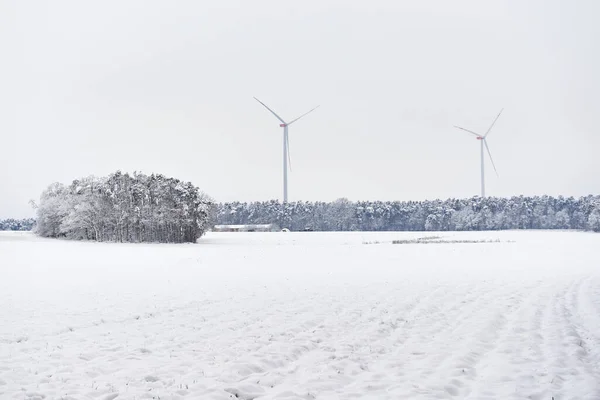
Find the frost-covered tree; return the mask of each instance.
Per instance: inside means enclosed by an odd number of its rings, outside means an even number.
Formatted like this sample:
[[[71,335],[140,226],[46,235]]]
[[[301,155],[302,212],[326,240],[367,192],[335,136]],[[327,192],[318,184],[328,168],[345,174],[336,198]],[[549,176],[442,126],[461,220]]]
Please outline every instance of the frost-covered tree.
[[[52,185],[42,193],[37,210],[37,234],[46,237],[58,237],[102,241],[133,242],[194,242],[210,229],[216,218],[216,209],[213,201],[192,184],[158,174],[147,175],[139,173],[131,175],[117,172],[104,178],[88,177],[73,181],[69,186],[56,183]]]
[[[352,203],[348,199],[342,198],[330,204],[324,214],[328,224],[329,230],[334,231],[350,231],[355,225],[355,210]]]
[[[56,237],[61,235],[61,225],[68,212],[68,204],[70,201],[68,190],[63,184],[57,183],[53,183],[41,194],[40,201],[36,211],[37,218],[36,223],[36,228],[35,232],[39,235],[45,237]]]
[[[595,232],[600,232],[600,202],[598,202],[594,207],[591,212],[588,218],[588,229],[589,229]]]
[[[553,224],[556,229],[569,229],[570,227],[570,221],[569,214],[567,209],[562,209],[555,214]]]

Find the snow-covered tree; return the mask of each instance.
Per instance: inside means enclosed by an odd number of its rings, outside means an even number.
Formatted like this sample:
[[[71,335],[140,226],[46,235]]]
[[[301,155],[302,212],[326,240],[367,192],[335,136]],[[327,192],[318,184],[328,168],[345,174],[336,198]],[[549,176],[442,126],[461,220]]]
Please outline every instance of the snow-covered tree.
[[[589,215],[587,225],[588,223],[588,229],[593,231],[596,232],[600,232],[600,202],[594,206],[594,207]]]

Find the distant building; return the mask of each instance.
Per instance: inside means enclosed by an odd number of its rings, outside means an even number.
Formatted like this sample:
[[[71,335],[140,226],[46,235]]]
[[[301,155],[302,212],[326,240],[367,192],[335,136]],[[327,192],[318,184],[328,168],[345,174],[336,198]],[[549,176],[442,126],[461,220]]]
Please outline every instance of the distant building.
[[[213,228],[213,232],[275,232],[280,231],[279,227],[275,224],[256,224],[252,225],[217,225]]]

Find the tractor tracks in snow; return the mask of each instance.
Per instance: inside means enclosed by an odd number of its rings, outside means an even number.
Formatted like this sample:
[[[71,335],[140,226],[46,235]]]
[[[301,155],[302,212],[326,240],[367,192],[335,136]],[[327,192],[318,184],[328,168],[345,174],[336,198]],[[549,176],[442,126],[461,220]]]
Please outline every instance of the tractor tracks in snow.
[[[600,399],[600,281],[587,277],[521,282],[503,280],[420,283],[369,283],[298,292],[269,291],[272,302],[258,301],[252,291],[237,294],[229,300],[187,304],[155,312],[152,318],[128,318],[111,325],[114,333],[98,343],[85,335],[102,331],[100,327],[81,327],[72,334],[81,334],[81,347],[88,350],[77,357],[82,370],[57,369],[64,376],[78,377],[82,374],[96,380],[109,379],[117,362],[127,364],[130,372],[111,383],[122,391],[133,385],[127,380],[154,365],[154,374],[138,385],[168,393],[217,399],[235,397],[245,399],[305,398],[449,399],[570,399]],[[64,350],[56,350],[47,357],[65,356]],[[46,340],[64,336],[50,333]]]
[[[583,399],[590,400],[600,398],[600,365],[598,361],[598,346],[591,346],[592,342],[597,342],[598,334],[591,330],[592,324],[585,318],[581,318],[582,306],[594,301],[588,289],[591,281],[587,278],[574,278],[573,280],[544,283],[532,289],[526,296],[522,306],[517,312],[509,316],[507,328],[499,338],[496,350],[489,354],[481,371],[481,375],[468,398],[479,399],[491,399],[500,397],[506,399],[518,399],[527,398],[535,400],[556,399]]]

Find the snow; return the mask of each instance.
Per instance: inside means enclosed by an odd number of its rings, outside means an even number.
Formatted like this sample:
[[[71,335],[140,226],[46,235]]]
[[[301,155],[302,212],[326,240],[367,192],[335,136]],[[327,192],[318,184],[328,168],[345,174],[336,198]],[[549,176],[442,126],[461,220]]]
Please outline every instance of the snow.
[[[526,399],[600,399],[600,235],[580,232],[512,232],[428,233],[210,233],[196,244],[169,245],[94,243],[41,239],[26,233],[0,233],[0,399],[304,399]],[[416,238],[440,235],[436,243],[410,243]]]

